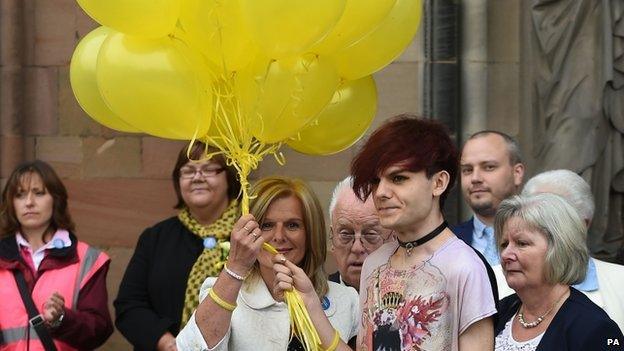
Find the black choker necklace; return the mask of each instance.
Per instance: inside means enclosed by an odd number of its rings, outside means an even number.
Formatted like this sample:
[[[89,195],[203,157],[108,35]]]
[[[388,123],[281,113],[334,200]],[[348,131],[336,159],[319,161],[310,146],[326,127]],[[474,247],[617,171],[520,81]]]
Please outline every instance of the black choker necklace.
[[[405,242],[397,239],[399,246],[405,248],[408,256],[412,255],[411,254],[411,250],[416,247],[421,245],[429,241],[434,238],[442,232],[448,225],[446,221],[443,221],[439,226],[429,233],[419,239],[413,241]]]

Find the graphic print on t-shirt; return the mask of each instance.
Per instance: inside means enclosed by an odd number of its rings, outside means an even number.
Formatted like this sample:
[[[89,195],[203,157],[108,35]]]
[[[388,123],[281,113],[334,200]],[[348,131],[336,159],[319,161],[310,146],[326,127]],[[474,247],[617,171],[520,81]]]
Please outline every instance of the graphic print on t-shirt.
[[[367,331],[366,340],[367,349],[376,351],[433,350],[444,350],[449,349],[452,341],[452,320],[449,310],[450,297],[447,291],[447,280],[439,268],[426,261],[421,266],[406,270],[395,270],[387,264],[380,266],[369,277],[367,281],[367,296],[364,312],[364,323]]]

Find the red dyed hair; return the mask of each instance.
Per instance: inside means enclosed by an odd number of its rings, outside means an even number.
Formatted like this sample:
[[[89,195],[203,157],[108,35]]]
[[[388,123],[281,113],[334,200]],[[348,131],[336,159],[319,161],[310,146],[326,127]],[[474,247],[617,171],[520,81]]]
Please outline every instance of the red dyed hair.
[[[387,168],[400,163],[407,171],[416,172],[425,171],[426,176],[430,178],[436,173],[444,170],[450,175],[449,184],[446,190],[440,195],[440,208],[443,208],[444,202],[456,180],[459,154],[456,146],[451,139],[447,128],[437,121],[419,118],[417,116],[404,114],[390,119],[374,132],[356,155],[351,165],[351,173],[353,177],[353,189],[360,199],[365,200],[372,192],[372,185]]]

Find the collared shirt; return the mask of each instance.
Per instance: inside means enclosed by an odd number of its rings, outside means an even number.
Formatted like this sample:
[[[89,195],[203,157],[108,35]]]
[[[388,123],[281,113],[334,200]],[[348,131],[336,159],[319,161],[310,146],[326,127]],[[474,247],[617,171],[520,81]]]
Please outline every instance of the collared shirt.
[[[488,243],[492,242],[495,246],[494,232],[492,227],[488,227],[486,224],[479,220],[478,216],[473,216],[473,238],[471,246],[484,255],[489,264],[492,266],[500,264],[500,258],[496,247],[493,247],[491,252],[487,252]],[[491,228],[490,234],[486,234],[486,228]]]
[[[588,261],[588,265],[586,277],[584,281],[580,283],[572,286],[577,289],[584,292],[588,292],[595,291],[599,289],[599,285],[598,280],[595,264],[593,258],[590,257]]]
[[[344,285],[342,286],[347,286],[347,285],[343,280],[341,274],[339,274],[339,284]]]
[[[54,234],[50,241],[33,252],[30,243],[18,232],[16,235],[16,240],[20,252],[26,261],[36,273],[40,265],[45,256],[45,250],[50,249],[57,248],[57,249],[71,246],[71,242],[68,231],[59,228]]]

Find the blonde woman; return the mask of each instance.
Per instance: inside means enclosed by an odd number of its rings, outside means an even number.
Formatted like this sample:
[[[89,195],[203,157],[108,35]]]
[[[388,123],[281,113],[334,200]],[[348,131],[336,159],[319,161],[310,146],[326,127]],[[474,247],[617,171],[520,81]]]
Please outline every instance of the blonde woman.
[[[241,217],[235,225],[231,235],[231,245],[230,254],[224,269],[218,277],[207,279],[202,286],[200,295],[203,300],[177,339],[178,350],[302,350],[299,340],[292,338],[287,307],[279,293],[274,291],[275,275],[271,254],[261,250],[262,243],[267,242],[274,246],[280,254],[303,270],[311,282],[327,317],[345,342],[356,335],[358,327],[358,297],[355,289],[327,281],[323,267],[326,257],[326,236],[322,210],[317,198],[309,187],[300,180],[276,177],[269,177],[256,182],[252,193],[257,196],[250,203],[250,214]]]

